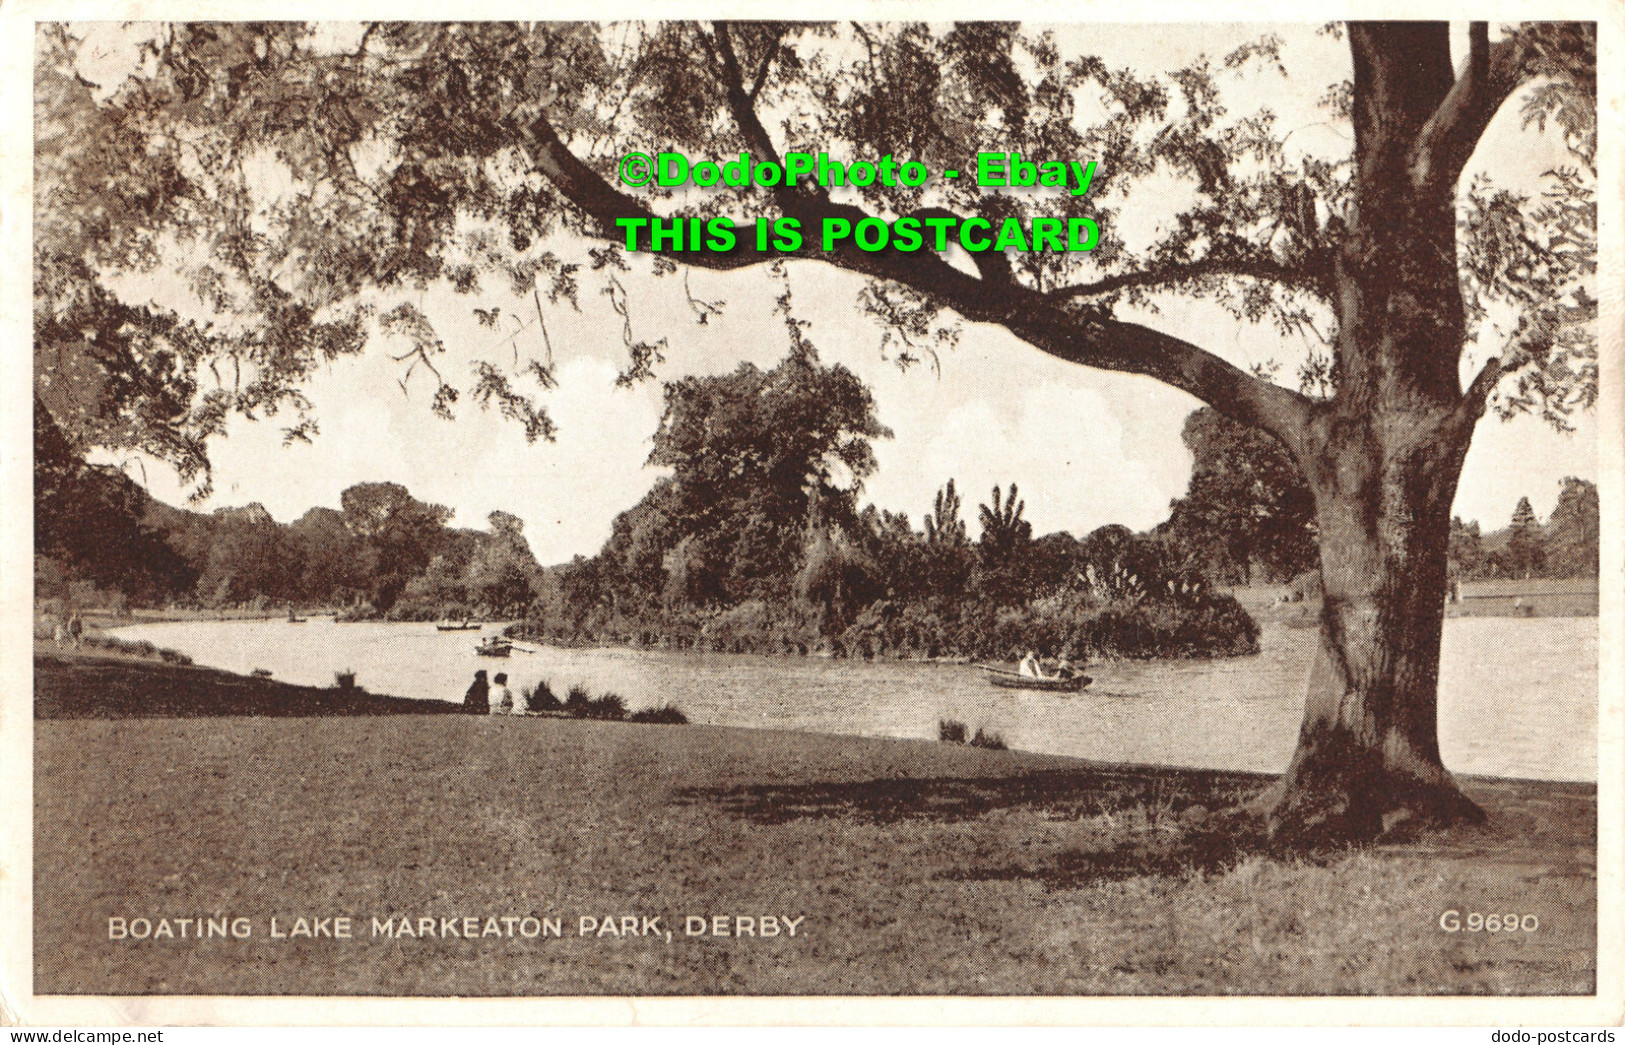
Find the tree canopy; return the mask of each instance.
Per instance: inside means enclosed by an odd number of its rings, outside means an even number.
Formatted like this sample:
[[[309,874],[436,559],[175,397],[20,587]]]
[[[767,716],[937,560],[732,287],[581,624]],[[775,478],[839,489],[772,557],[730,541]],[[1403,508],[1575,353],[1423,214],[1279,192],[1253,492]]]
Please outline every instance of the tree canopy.
[[[1093,216],[1103,235],[1090,254],[979,255],[975,269],[939,256],[848,250],[800,253],[871,277],[864,301],[905,363],[951,344],[956,318],[997,323],[1062,359],[1164,379],[1239,419],[1279,430],[1309,402],[1138,320],[1163,293],[1208,296],[1242,319],[1315,334],[1327,347],[1304,363],[1327,391],[1349,375],[1327,307],[1353,223],[1355,156],[1301,154],[1268,107],[1231,112],[1226,97],[1237,80],[1285,75],[1278,34],[1163,74],[1109,66],[1062,33],[1007,24],[579,23],[212,23],[130,27],[140,54],[127,76],[93,84],[81,74],[81,32],[65,25],[39,27],[36,80],[36,390],[75,445],[143,449],[206,485],[207,443],[231,413],[286,417],[290,440],[317,431],[301,388],[316,365],[384,336],[409,376],[430,377],[434,410],[447,416],[470,398],[517,419],[532,439],[548,436],[552,423],[538,397],[554,380],[550,355],[461,374],[445,369],[445,344],[407,292],[442,283],[475,296],[493,284],[547,307],[570,307],[588,278],[626,314],[625,252],[605,245],[585,271],[550,248],[560,234],[614,237],[615,218],[661,214],[896,216],[918,214]],[[1448,194],[1489,118],[1514,95],[1524,123],[1557,127],[1575,157],[1533,196],[1482,178],[1460,189],[1467,332],[1489,322],[1506,328],[1484,380],[1505,410],[1539,409],[1558,422],[1595,395],[1594,299],[1584,286],[1594,269],[1595,26],[1544,24],[1472,30],[1466,71],[1452,84],[1443,30],[1418,43],[1415,58],[1441,70],[1434,115],[1412,159],[1412,178]],[[942,169],[986,149],[1097,161],[1096,185],[1087,196],[980,189],[968,179],[909,187],[654,190],[635,196],[613,185],[613,161],[630,148],[774,159],[793,148],[849,160],[891,154]],[[627,378],[647,375],[666,347],[663,332],[634,332],[626,322]],[[119,278],[177,269],[188,301],[129,294]],[[1130,211],[1159,214],[1161,234],[1130,250],[1113,220]],[[1328,121],[1360,124],[1351,82],[1321,84]],[[773,259],[744,250],[687,256],[684,263],[734,270]],[[1380,57],[1381,40],[1352,37],[1357,66]]]
[[[1188,416],[1182,438],[1193,455],[1193,471],[1187,494],[1173,503],[1169,520],[1158,530],[1193,556],[1193,567],[1210,578],[1228,583],[1249,583],[1258,567],[1264,580],[1280,582],[1317,567],[1313,494],[1281,444],[1268,434],[1230,420],[1208,407]]]
[[[563,642],[625,643],[744,652],[820,652],[852,656],[1017,656],[1029,649],[1070,657],[1212,655],[1257,651],[1257,626],[1232,597],[1215,594],[1161,538],[1110,526],[1082,541],[1063,531],[1035,539],[1017,486],[996,486],[977,509],[981,539],[969,541],[954,480],[938,489],[921,531],[904,514],[856,504],[861,483],[876,470],[870,440],[886,436],[866,387],[846,369],[823,366],[804,343],[770,371],[745,363],[729,374],[669,381],[650,462],[671,468],[638,504],[618,516],[600,553],[546,570],[524,629],[534,637]]]

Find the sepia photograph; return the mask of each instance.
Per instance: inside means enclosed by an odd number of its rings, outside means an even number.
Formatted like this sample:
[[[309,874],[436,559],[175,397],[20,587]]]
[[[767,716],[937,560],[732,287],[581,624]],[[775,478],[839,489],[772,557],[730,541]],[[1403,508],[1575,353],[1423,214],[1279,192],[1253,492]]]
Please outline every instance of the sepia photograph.
[[[98,997],[140,1023],[139,999],[230,998],[1542,998],[1618,1004],[1619,758],[1619,128],[1617,8],[1575,21],[1205,21],[959,20],[901,4],[847,20],[252,21],[158,4],[161,19],[11,17],[8,122],[7,469],[32,460],[32,494],[8,502],[7,621],[32,625],[31,665],[10,649],[4,724],[20,833],[8,834],[7,1006]]]

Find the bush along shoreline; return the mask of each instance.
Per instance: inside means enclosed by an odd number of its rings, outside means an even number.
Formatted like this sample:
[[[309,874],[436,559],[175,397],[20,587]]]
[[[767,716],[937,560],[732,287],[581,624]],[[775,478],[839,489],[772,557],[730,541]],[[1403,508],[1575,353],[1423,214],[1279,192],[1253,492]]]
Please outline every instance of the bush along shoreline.
[[[615,646],[685,651],[781,655],[815,655],[868,660],[1014,660],[1031,650],[1046,658],[1065,657],[1078,663],[1108,659],[1201,658],[1253,655],[1259,652],[1260,626],[1235,598],[1225,593],[1203,593],[1164,598],[1121,598],[1102,601],[1053,599],[1022,607],[970,607],[960,612],[884,600],[867,605],[851,623],[834,635],[821,634],[815,618],[795,608],[754,599],[728,609],[633,616],[603,613],[581,621],[528,619],[506,629],[513,637],[560,646]]]
[[[522,693],[530,713],[561,715],[576,718],[604,721],[618,721],[647,724],[687,724],[689,720],[685,713],[671,703],[630,711],[622,697],[612,691],[593,698],[584,686],[574,684],[561,699],[546,680],[540,680],[532,687],[524,687]]]

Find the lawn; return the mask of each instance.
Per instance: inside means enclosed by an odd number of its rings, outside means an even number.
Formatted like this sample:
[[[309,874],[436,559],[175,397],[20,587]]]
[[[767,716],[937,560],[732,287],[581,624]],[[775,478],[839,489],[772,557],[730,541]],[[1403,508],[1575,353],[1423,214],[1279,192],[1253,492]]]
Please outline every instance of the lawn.
[[[1290,861],[1235,847],[1205,815],[1269,783],[1261,776],[1114,765],[933,743],[733,729],[431,714],[177,715],[180,692],[217,709],[241,705],[207,696],[232,676],[128,660],[36,658],[36,673],[53,715],[35,722],[35,990],[40,993],[447,995],[726,994],[1592,993],[1596,966],[1595,788],[1589,785],[1469,780],[1492,822],[1397,845]],[[247,938],[109,940],[109,919],[246,918]],[[1439,919],[1448,911],[1533,914],[1539,928],[1511,933],[1445,933]],[[80,699],[88,673],[167,703],[157,716],[131,696],[97,718]],[[314,932],[349,917],[352,939],[292,935],[302,917]],[[523,936],[524,916],[561,931]],[[413,931],[374,935],[373,920]],[[276,706],[268,689],[251,706]]]
[[[1597,578],[1569,578],[1565,579],[1503,579],[1462,582],[1459,587],[1460,601],[1446,605],[1447,617],[1471,616],[1592,617],[1598,616],[1599,590]],[[1294,603],[1279,602],[1290,590],[1286,584],[1237,586],[1230,591],[1258,621],[1280,621],[1293,626],[1313,627],[1317,624],[1320,605],[1318,600]]]

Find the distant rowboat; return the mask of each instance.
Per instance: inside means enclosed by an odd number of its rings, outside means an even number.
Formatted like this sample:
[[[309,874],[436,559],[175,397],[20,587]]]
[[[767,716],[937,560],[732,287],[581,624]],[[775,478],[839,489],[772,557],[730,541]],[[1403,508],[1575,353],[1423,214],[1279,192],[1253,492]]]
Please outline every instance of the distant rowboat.
[[[476,647],[475,651],[478,655],[492,657],[509,657],[513,648],[512,643],[505,639],[495,636],[488,638]]]
[[[1089,675],[1072,675],[1068,677],[1036,677],[1002,668],[985,665],[976,665],[988,675],[988,681],[997,688],[1022,689],[1050,692],[1079,692],[1093,681]]]
[[[1082,675],[1066,678],[1038,678],[1009,674],[993,673],[988,676],[989,682],[997,688],[1021,689],[1051,692],[1079,692],[1093,681],[1091,677]]]
[[[465,621],[461,623],[436,623],[437,631],[448,632],[474,630],[478,630],[484,626],[481,623]]]

